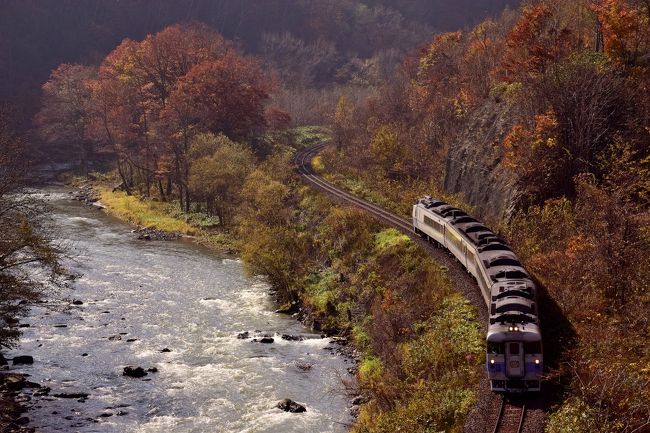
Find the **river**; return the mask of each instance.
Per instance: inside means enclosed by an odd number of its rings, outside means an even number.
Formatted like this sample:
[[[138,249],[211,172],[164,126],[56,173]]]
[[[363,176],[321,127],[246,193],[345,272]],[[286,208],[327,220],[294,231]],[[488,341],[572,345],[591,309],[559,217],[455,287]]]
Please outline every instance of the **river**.
[[[33,398],[28,415],[38,432],[266,432],[271,433],[310,432],[345,432],[351,420],[341,379],[349,379],[349,361],[336,353],[330,340],[311,333],[294,319],[273,312],[275,306],[265,279],[245,277],[242,264],[237,258],[217,254],[188,241],[137,241],[129,227],[104,213],[71,200],[67,192],[52,190],[42,194],[53,206],[53,218],[60,238],[69,244],[70,259],[65,264],[80,276],[71,286],[49,296],[46,303],[33,307],[29,315],[21,321],[24,327],[20,346],[7,356],[27,354],[34,356],[35,364],[15,369],[31,375],[30,380],[51,388],[49,396]],[[290,398],[305,405],[305,413],[288,413],[274,407],[283,398]],[[140,379],[122,376],[126,364],[159,369]],[[237,337],[243,331],[272,335],[275,341],[268,345]],[[74,399],[53,397],[63,393],[89,393],[88,398]],[[289,341],[280,337],[284,334],[303,336],[302,341]],[[73,305],[72,299],[81,301],[82,305]]]

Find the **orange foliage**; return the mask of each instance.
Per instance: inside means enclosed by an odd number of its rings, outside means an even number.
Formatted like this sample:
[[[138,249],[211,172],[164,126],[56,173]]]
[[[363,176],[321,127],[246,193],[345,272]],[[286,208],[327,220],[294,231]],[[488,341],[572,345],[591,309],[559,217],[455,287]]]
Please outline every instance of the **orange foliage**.
[[[524,9],[523,15],[509,34],[507,38],[507,48],[501,68],[505,79],[509,81],[516,81],[518,77],[529,75],[543,74],[549,66],[567,56],[576,49],[576,44],[569,29],[558,25],[549,6],[541,2],[536,6]]]
[[[649,63],[647,57],[650,51],[650,4],[647,2],[631,0],[602,0],[592,6],[602,26],[606,53],[617,60],[630,65],[634,65],[641,61]]]
[[[270,89],[258,62],[251,58],[246,58],[231,52],[219,59],[205,62],[194,66],[186,75],[179,79],[174,90],[170,95],[168,107],[163,111],[163,117],[168,118],[183,128],[191,128],[225,134],[232,139],[246,138],[255,130],[265,125],[264,104],[269,97]]]

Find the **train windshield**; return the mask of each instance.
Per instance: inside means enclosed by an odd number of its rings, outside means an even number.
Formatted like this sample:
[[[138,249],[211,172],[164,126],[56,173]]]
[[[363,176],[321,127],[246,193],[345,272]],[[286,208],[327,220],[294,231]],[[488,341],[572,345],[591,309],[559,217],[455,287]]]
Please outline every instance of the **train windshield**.
[[[523,313],[516,314],[508,313],[504,313],[490,319],[490,324],[498,323],[505,324],[509,323],[516,324],[536,323],[537,321],[536,317],[532,315]]]

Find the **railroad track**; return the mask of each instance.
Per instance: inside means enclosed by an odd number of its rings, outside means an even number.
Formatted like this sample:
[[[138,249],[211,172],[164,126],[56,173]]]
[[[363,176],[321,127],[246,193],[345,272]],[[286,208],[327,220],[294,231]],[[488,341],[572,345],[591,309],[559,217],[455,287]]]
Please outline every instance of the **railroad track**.
[[[499,414],[494,428],[493,433],[521,433],[522,431],[526,413],[526,406],[524,402],[518,402],[508,401],[506,397],[502,397]]]
[[[311,159],[327,145],[321,144],[298,152],[294,158],[298,171],[305,181],[335,197],[350,203],[368,212],[382,221],[410,235],[413,231],[412,222],[391,213],[367,201],[341,190],[324,180],[314,173],[311,163]]]

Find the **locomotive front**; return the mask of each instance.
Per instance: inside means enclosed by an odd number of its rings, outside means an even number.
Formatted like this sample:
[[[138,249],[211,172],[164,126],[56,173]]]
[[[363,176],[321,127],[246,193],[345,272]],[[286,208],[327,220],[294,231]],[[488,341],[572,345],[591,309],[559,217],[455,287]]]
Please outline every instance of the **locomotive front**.
[[[487,354],[486,359],[488,376],[490,381],[491,389],[498,392],[518,392],[539,391],[543,369],[542,347],[540,330],[538,325],[534,323],[526,323],[525,318],[503,317],[504,321],[489,324],[487,339]]]

